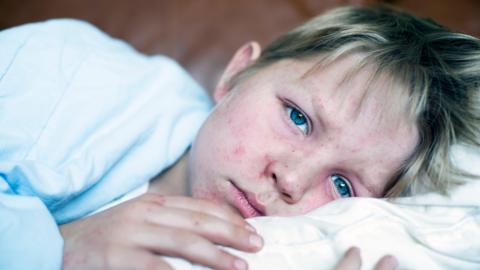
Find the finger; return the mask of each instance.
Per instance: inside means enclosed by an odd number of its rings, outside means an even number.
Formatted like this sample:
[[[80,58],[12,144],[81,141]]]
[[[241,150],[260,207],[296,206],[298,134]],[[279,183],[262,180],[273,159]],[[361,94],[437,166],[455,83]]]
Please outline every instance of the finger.
[[[165,197],[153,194],[149,199],[157,204],[168,207],[172,207],[190,210],[200,212],[206,212],[217,217],[235,224],[240,225],[244,225],[248,224],[243,218],[242,216],[226,207],[219,204],[216,204],[210,201],[204,200],[196,199],[189,197],[173,196]]]
[[[356,247],[352,247],[347,250],[347,251],[344,256],[340,261],[335,268],[335,270],[353,270],[360,269],[361,267],[361,263],[360,250]]]
[[[235,269],[242,270],[247,269],[247,265],[245,261],[222,250],[206,239],[194,233],[176,228],[152,226],[137,234],[137,239],[143,247],[156,253],[164,255],[183,258],[191,262],[203,265],[215,269]]]
[[[136,256],[134,260],[128,260],[128,262],[126,265],[125,269],[135,269],[142,270],[146,269],[159,270],[174,270],[166,261],[159,256],[148,252],[147,251],[143,251],[142,253]]]
[[[179,228],[200,235],[217,244],[230,247],[244,251],[258,251],[263,245],[263,241],[261,237],[255,233],[251,231],[245,226],[240,226],[236,225],[212,215],[202,212],[197,212],[183,209],[163,207],[161,211],[148,217],[148,221],[156,225]]]
[[[173,268],[163,259],[159,256],[155,254],[144,249],[133,249],[116,246],[109,248],[106,254],[102,269],[136,269],[141,270],[145,269],[162,270],[173,270]]]
[[[394,256],[389,255],[385,255],[387,256],[382,257],[377,263],[374,268],[374,270],[392,270],[397,269],[398,265],[398,261],[397,260]]]

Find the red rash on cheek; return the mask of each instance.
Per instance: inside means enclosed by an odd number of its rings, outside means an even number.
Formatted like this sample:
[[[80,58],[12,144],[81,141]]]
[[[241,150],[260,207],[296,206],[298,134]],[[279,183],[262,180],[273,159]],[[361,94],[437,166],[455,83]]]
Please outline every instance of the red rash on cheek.
[[[244,149],[243,145],[239,144],[235,147],[233,154],[234,154],[234,156],[238,157],[242,156],[245,152],[245,147]]]
[[[217,197],[215,192],[211,190],[204,188],[198,188],[194,189],[192,193],[193,193],[194,197],[197,198],[208,200],[214,202],[220,202],[219,198]]]

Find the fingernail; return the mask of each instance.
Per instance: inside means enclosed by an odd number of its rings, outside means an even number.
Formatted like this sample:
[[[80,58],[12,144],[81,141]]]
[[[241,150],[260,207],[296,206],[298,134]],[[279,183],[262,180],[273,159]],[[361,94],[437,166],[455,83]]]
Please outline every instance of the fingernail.
[[[397,259],[393,256],[391,255],[389,255],[387,256],[388,264],[391,266],[390,269],[398,269],[398,264],[399,264]]]
[[[250,234],[249,240],[250,244],[255,247],[257,248],[261,248],[263,244],[263,242],[262,238],[257,235],[253,234],[251,236]]]
[[[234,261],[234,265],[235,269],[240,270],[245,270],[247,269],[247,265],[244,261],[239,259],[235,259]]]
[[[245,228],[249,231],[255,233],[256,233],[256,229],[252,226],[248,224],[244,226],[246,227]]]
[[[350,247],[346,252],[344,256],[346,257],[348,255],[352,255],[356,253],[356,254],[360,255],[360,249],[358,247],[352,246],[354,247]]]

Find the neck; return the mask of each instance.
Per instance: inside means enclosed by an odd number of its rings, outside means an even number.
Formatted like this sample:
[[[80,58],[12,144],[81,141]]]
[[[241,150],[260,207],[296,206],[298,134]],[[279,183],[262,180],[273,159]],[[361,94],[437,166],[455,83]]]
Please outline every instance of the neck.
[[[150,192],[166,196],[171,196],[175,195],[180,196],[184,196],[188,194],[188,156],[189,150],[187,150],[180,159],[175,162],[172,166],[165,170],[150,180],[150,184],[148,190]]]

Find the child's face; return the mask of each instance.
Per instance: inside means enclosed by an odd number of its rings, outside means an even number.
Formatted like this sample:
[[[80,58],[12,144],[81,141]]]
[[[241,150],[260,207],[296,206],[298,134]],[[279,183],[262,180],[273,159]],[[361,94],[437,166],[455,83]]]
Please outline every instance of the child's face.
[[[389,180],[401,165],[413,152],[418,140],[417,130],[404,114],[387,110],[389,97],[380,91],[361,101],[367,81],[367,71],[362,71],[347,83],[340,84],[346,73],[358,58],[348,57],[335,62],[324,69],[310,70],[315,62],[284,60],[265,68],[229,90],[216,89],[217,106],[203,126],[193,146],[190,161],[190,183],[193,196],[212,200],[235,208],[245,217],[261,215],[292,215],[304,213],[337,198],[352,196],[380,197]],[[250,51],[236,54],[230,65],[230,69],[239,69],[246,61],[235,64],[235,57],[247,57]]]

